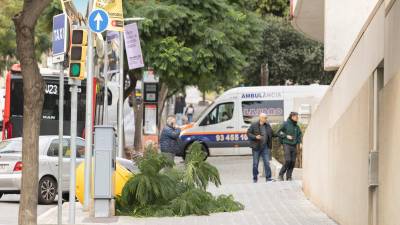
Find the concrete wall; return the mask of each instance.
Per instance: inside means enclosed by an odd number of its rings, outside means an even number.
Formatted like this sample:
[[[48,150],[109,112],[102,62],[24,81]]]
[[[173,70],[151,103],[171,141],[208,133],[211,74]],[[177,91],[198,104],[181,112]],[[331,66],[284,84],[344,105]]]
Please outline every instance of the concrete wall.
[[[385,46],[385,80],[385,84],[395,75],[397,74],[400,69],[399,58],[400,60],[400,45],[397,43],[400,39],[400,1],[395,1],[391,8],[386,17],[385,26],[385,40],[384,38]]]
[[[380,1],[373,12],[369,20],[364,17],[364,21],[370,21],[359,26],[358,33],[362,27],[368,27],[360,33],[361,37],[356,43],[349,43],[356,47],[351,50],[351,54],[342,64],[330,89],[314,113],[304,138],[303,167],[303,184],[306,195],[332,218],[342,225],[368,225],[371,202],[369,197],[368,176],[368,158],[372,145],[372,75],[384,58],[384,31],[385,9],[384,4]],[[358,11],[350,5],[358,1],[340,1],[344,4],[335,4],[344,6],[349,5],[354,12],[343,10],[352,16]],[[342,34],[348,31],[342,31]]]
[[[379,172],[380,185],[379,188],[379,224],[386,225],[399,225],[400,193],[400,172],[399,174],[400,156],[399,148],[400,140],[400,103],[399,99],[400,95],[400,17],[400,1],[395,1],[386,17],[385,26],[385,70],[384,74],[385,78],[385,86],[381,94],[379,140],[379,165],[380,163]]]
[[[369,122],[370,118],[370,84],[369,79],[364,85],[347,109],[335,123],[330,124],[329,119],[329,115],[335,111],[335,107],[331,105],[333,92],[330,92],[326,99],[328,104],[324,105],[320,105],[321,108],[318,113],[318,117],[314,114],[311,127],[308,128],[305,136],[303,157],[304,175],[304,190],[307,196],[324,210],[331,217],[340,224],[345,225],[368,225],[368,210],[369,206],[368,197],[368,158],[370,146],[369,140],[370,130]]]
[[[379,224],[386,225],[399,225],[400,193],[400,176],[399,169],[400,161],[399,146],[400,140],[399,136],[400,120],[400,102],[398,97],[400,96],[400,74],[397,74],[385,87],[381,94],[380,117],[379,142],[379,165],[379,178],[380,182],[379,191]]]
[[[343,62],[352,45],[358,34],[372,10],[378,1],[379,0],[325,0],[325,24],[324,28],[325,32],[324,42],[325,48],[325,56],[324,65],[327,70],[337,70]]]

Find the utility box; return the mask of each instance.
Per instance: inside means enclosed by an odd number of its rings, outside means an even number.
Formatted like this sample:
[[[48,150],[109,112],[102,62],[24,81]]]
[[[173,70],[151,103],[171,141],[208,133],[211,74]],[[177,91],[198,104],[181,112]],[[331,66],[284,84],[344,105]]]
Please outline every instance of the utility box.
[[[114,183],[113,174],[116,168],[116,138],[115,131],[113,126],[95,126],[94,143],[94,217],[108,217],[112,216],[114,209],[112,208],[114,196],[113,197],[114,189],[113,191]]]

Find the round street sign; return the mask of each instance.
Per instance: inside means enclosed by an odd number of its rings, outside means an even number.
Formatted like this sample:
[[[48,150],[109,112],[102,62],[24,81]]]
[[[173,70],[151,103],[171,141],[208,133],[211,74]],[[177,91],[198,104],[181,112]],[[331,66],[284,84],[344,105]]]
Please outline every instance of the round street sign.
[[[108,26],[109,22],[109,16],[107,12],[101,9],[96,9],[91,12],[89,16],[89,27],[93,32],[100,33],[106,30]]]

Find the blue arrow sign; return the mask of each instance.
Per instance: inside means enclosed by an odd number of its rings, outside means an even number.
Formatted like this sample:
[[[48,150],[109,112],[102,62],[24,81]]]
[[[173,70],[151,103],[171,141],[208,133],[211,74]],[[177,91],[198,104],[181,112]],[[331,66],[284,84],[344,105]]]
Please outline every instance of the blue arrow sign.
[[[107,29],[109,21],[109,17],[107,12],[101,9],[95,9],[97,10],[92,11],[89,16],[89,27],[93,32],[100,33]]]

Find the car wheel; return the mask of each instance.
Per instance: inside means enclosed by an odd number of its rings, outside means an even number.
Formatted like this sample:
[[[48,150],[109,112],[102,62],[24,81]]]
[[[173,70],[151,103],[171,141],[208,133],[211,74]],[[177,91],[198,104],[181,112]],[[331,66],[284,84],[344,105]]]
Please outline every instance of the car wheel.
[[[39,194],[38,199],[40,204],[49,204],[53,203],[57,194],[57,183],[54,178],[47,176],[46,176],[42,178],[39,183]]]
[[[209,153],[207,148],[204,144],[200,144],[202,145],[202,149],[204,153],[205,151],[206,155],[206,156],[204,160],[208,160],[207,159],[209,155]],[[185,153],[182,157],[184,161],[186,157],[186,155],[190,147],[193,143],[192,143],[188,145],[185,150]]]

